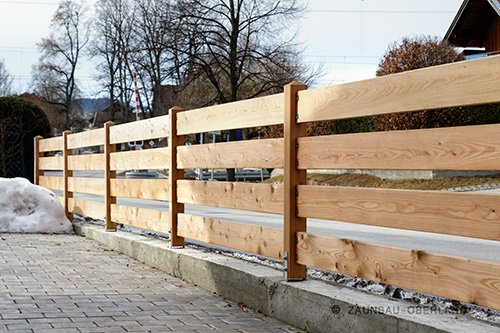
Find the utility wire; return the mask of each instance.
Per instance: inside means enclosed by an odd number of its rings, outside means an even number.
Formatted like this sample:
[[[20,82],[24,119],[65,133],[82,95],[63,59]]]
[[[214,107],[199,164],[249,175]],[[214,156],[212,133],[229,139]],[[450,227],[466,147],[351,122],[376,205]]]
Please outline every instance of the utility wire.
[[[360,13],[381,14],[456,14],[456,11],[429,11],[407,10],[347,10],[325,9],[316,9],[312,10],[308,10],[307,12],[318,13]]]

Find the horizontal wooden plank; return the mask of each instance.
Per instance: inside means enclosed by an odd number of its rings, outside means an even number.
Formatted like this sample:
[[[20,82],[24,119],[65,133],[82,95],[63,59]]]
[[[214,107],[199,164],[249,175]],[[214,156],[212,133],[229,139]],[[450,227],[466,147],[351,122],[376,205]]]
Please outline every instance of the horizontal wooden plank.
[[[168,115],[137,121],[131,122],[114,126],[110,128],[110,143],[113,144],[135,141],[155,139],[168,137],[169,124]]]
[[[218,105],[179,113],[177,123],[178,135],[207,132],[210,131],[234,129],[282,124],[284,120],[284,94],[280,93],[274,95]]]
[[[304,122],[350,118],[378,115],[392,113],[434,109],[457,106],[474,105],[500,102],[500,81],[498,75],[500,71],[500,55],[465,61],[395,74],[362,81],[309,90],[299,92],[298,110],[299,114],[298,122]]]
[[[64,207],[64,197],[60,196],[57,196],[58,201],[60,202],[63,207]]]
[[[179,236],[221,246],[274,258],[283,259],[283,232],[281,229],[252,225],[225,221],[183,214],[178,214],[178,233]]]
[[[68,180],[68,190],[71,192],[77,192],[93,194],[100,195],[104,195],[105,191],[105,180],[102,178],[77,178],[69,177]]]
[[[136,198],[169,201],[169,186],[168,179],[111,179],[111,196],[121,197]]]
[[[284,143],[283,139],[267,139],[263,140],[255,140],[232,142],[186,146],[178,146],[178,168],[184,169],[189,168],[242,168],[246,167],[251,168],[283,168],[283,155]]]
[[[68,156],[68,169],[71,170],[104,170],[105,164],[104,154],[90,154],[86,155],[76,155]]]
[[[72,198],[68,198],[68,210],[72,213],[90,217],[95,219],[104,220],[105,218],[105,205],[102,203],[95,202]]]
[[[495,240],[500,240],[500,196],[495,194],[400,190],[299,185],[298,190],[298,216],[331,220],[386,227],[419,231]]]
[[[116,223],[121,223],[148,230],[169,234],[169,223],[168,212],[127,206],[112,204],[111,207],[111,220]]]
[[[64,167],[64,161],[63,156],[59,156],[57,157],[40,157],[39,160],[39,166],[40,170],[62,170]]]
[[[39,185],[46,188],[54,190],[63,190],[64,185],[63,182],[63,178],[61,177],[41,176],[40,175],[39,181]]]
[[[500,170],[500,124],[490,125],[420,130],[351,134],[300,138],[298,151],[299,169],[384,169],[407,170]]]
[[[87,131],[77,133],[68,135],[68,149],[72,149],[104,145],[104,139],[105,141],[104,132],[104,128],[94,129]]]
[[[277,214],[283,214],[284,200],[283,185],[236,182],[231,183],[227,182],[215,182],[199,181],[179,180],[177,192],[178,202],[224,208],[238,209]]]
[[[39,151],[41,152],[54,151],[59,151],[63,149],[63,137],[61,136],[57,137],[40,140],[39,145]]]
[[[406,249],[322,236],[299,232],[297,245],[298,263],[336,272],[435,295],[500,310],[500,263],[490,262]]]
[[[150,149],[135,151],[122,152],[110,153],[110,160],[111,170],[122,170],[145,169],[168,169],[169,163],[169,153],[168,148],[162,148]]]

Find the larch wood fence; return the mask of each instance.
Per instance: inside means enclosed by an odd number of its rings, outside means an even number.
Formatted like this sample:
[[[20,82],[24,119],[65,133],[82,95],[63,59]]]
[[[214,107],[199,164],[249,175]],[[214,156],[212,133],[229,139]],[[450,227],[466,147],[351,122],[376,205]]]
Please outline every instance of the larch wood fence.
[[[184,246],[184,237],[283,260],[285,275],[289,281],[306,278],[306,266],[311,266],[492,308],[500,309],[500,263],[472,259],[324,236],[307,232],[307,217],[386,227],[500,241],[500,195],[318,186],[306,185],[306,169],[476,170],[500,170],[500,124],[452,128],[307,137],[305,127],[308,122],[500,102],[500,55],[357,82],[311,90],[299,83],[288,84],[282,94],[188,111],[173,107],[169,115],[116,126],[108,122],[105,128],[76,134],[65,132],[61,138],[35,138],[35,182],[41,186],[62,191],[61,201],[68,215],[77,214],[105,220],[107,230],[114,230],[119,223],[171,234],[171,246]],[[193,181],[184,179],[184,169],[197,167],[220,168],[284,168],[284,185]],[[284,216],[283,228],[279,229],[218,220],[184,214],[184,203],[280,214]],[[183,136],[189,134],[276,124],[284,124],[284,138],[185,146]],[[116,179],[116,170],[169,168],[170,179]],[[115,152],[115,144],[168,137],[170,147],[130,152]],[[169,212],[117,205],[116,196],[169,201]],[[74,170],[104,170],[105,179],[85,179],[73,177]],[[73,149],[98,145],[104,146],[104,154],[72,156]],[[74,191],[105,196],[105,204],[74,199]],[[43,170],[63,170],[63,178],[45,176]],[[62,157],[44,157],[44,152],[61,151]]]

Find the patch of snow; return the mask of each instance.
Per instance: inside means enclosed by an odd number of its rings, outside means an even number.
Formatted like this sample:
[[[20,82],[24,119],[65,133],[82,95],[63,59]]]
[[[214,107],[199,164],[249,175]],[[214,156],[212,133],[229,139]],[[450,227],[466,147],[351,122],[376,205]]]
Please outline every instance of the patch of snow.
[[[26,178],[0,178],[0,232],[21,233],[70,233],[74,230],[71,223],[65,216],[64,209],[54,193],[46,188],[31,184]]]

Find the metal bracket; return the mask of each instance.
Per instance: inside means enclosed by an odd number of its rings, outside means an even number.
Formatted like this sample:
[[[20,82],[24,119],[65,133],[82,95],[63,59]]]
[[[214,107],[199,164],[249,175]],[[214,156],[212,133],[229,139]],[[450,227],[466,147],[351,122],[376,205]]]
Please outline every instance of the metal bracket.
[[[285,280],[288,280],[288,252],[286,251],[284,252],[283,261],[284,261],[283,264],[284,266],[283,271]]]

